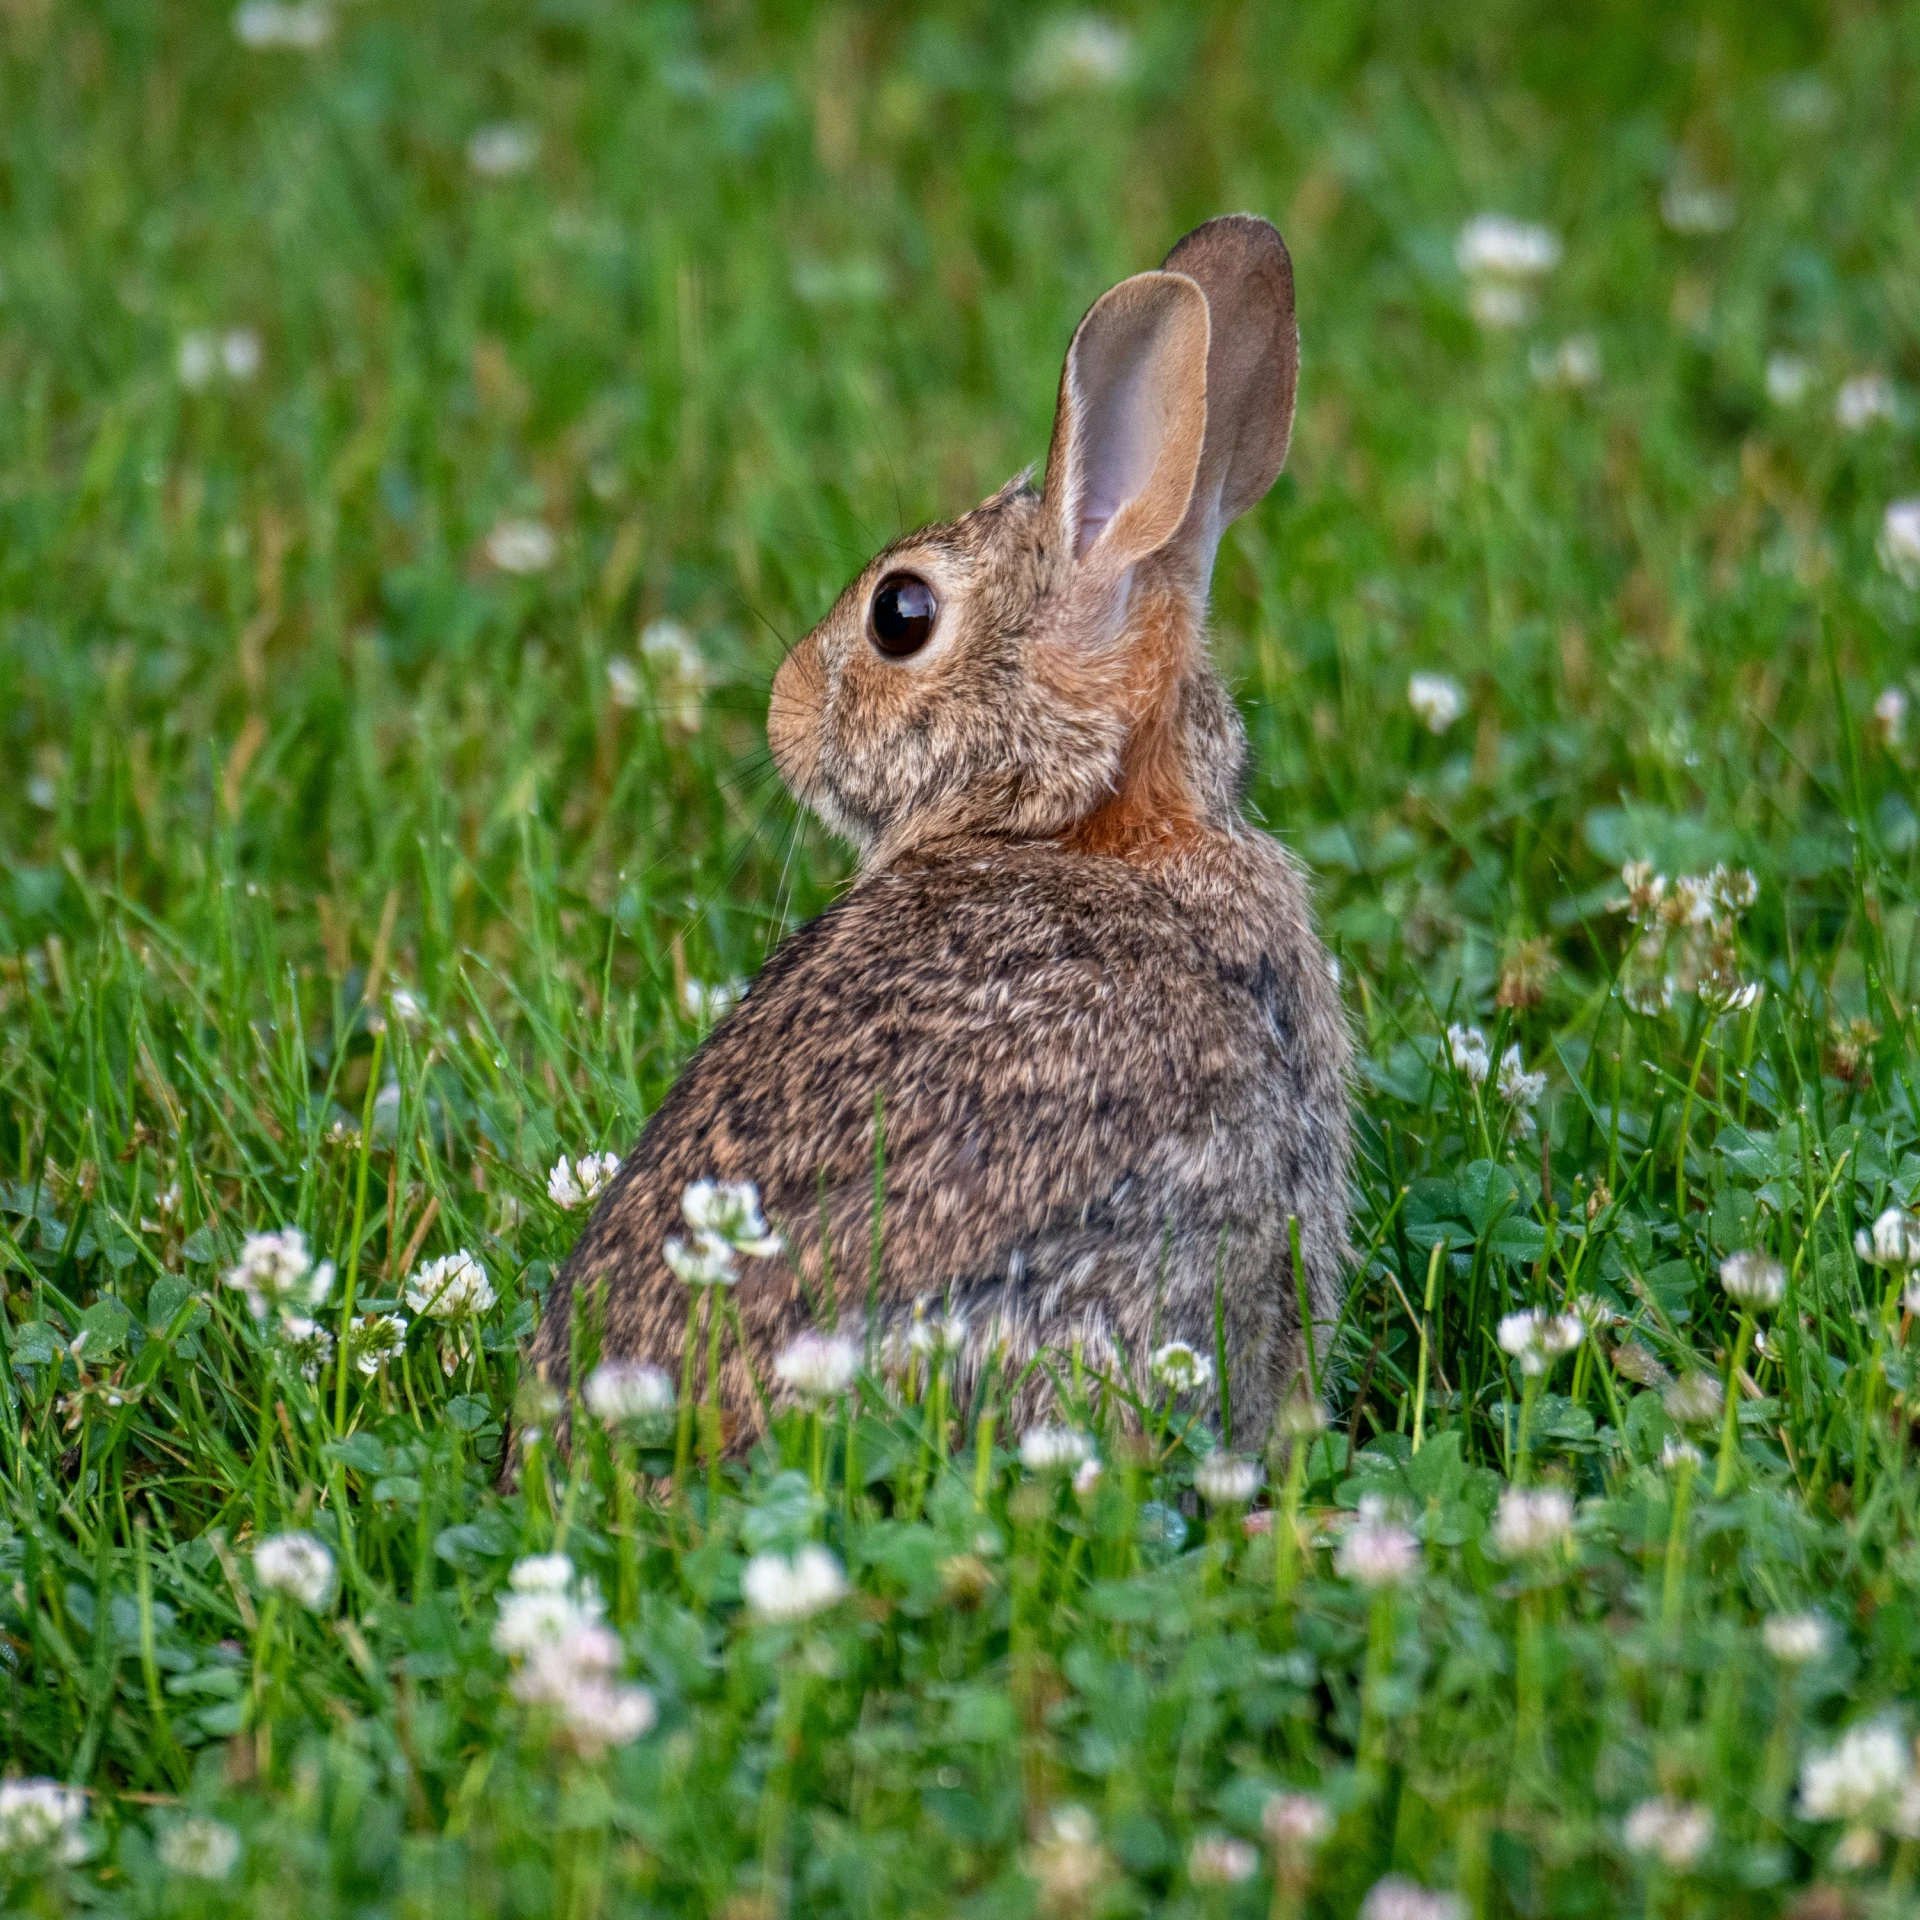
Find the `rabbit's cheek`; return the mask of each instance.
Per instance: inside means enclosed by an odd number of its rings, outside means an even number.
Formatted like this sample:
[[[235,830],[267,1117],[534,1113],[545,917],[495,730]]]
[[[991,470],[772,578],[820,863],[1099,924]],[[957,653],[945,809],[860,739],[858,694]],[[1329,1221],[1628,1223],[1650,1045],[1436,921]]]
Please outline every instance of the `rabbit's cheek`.
[[[796,796],[805,800],[817,786],[820,770],[821,735],[824,716],[824,676],[816,645],[810,639],[790,654],[775,676],[770,698],[767,724],[768,744],[779,773]]]

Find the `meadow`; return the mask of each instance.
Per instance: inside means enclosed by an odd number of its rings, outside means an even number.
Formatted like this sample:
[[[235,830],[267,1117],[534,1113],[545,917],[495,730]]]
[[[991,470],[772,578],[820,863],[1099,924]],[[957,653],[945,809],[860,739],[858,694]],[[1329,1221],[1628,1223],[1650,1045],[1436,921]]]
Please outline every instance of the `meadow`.
[[[47,1914],[1284,1916],[1895,1915],[1920,1907],[1919,1115],[1920,807],[1920,13],[1909,6],[1030,7],[389,0],[0,0],[0,1880],[8,1910]],[[699,1377],[613,1376],[503,1485],[503,1438],[553,1422],[518,1358],[593,1185],[775,942],[849,881],[849,860],[778,788],[762,735],[770,672],[882,540],[970,505],[1044,451],[1062,348],[1085,305],[1211,213],[1268,213],[1293,247],[1304,355],[1291,466],[1220,553],[1214,641],[1253,737],[1252,809],[1310,865],[1359,1045],[1353,1287],[1302,1404],[1272,1434],[1220,1433],[1193,1413],[1211,1354],[1138,1354],[1123,1379],[1058,1355],[1056,1418],[1022,1434],[1002,1379],[951,1407],[938,1301],[909,1352],[814,1351],[750,1457],[714,1458]]]

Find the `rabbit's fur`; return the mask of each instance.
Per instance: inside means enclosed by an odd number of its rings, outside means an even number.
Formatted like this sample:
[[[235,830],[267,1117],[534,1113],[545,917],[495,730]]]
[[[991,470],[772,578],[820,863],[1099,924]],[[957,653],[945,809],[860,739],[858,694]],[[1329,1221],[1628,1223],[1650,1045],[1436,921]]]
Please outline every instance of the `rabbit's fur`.
[[[533,1354],[546,1379],[565,1385],[575,1303],[588,1296],[602,1353],[677,1367],[689,1299],[661,1255],[691,1180],[754,1181],[790,1255],[746,1261],[733,1294],[760,1379],[823,1298],[823,1223],[840,1323],[858,1326],[867,1307],[878,1094],[886,1149],[878,1308],[894,1327],[922,1300],[966,1313],[961,1390],[995,1349],[1015,1372],[1039,1349],[1080,1347],[1089,1365],[1143,1368],[1152,1343],[1178,1337],[1211,1354],[1219,1283],[1236,1436],[1257,1439],[1304,1360],[1288,1218],[1297,1219],[1314,1317],[1333,1319],[1341,1295],[1348,1185],[1347,1029],[1300,869],[1240,812],[1245,730],[1205,651],[1206,588],[1221,527],[1264,494],[1286,456],[1297,362],[1290,261],[1273,227],[1231,215],[1182,240],[1162,271],[1122,282],[1088,312],[1068,353],[1043,491],[1018,478],[964,517],[896,541],[865,569],[775,677],[768,738],[794,794],[861,851],[861,873],[845,897],[781,945],[651,1119],[553,1285]],[[911,659],[884,658],[868,636],[877,583],[904,570],[932,584],[940,606],[932,641]],[[723,1398],[748,1432],[760,1419],[746,1364],[729,1349]]]

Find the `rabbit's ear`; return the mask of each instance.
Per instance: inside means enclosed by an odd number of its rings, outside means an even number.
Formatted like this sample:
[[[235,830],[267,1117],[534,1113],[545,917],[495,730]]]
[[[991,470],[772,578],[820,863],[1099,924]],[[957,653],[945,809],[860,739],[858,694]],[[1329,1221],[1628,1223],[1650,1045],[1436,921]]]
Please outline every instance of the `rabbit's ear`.
[[[1124,569],[1167,545],[1186,518],[1206,439],[1209,316],[1205,296],[1190,278],[1163,272],[1136,275],[1105,293],[1087,313],[1073,337],[1063,372],[1043,491],[1054,535],[1075,559],[1109,573]]]
[[[1177,544],[1194,556],[1204,581],[1223,529],[1266,495],[1288,456],[1299,367],[1291,260],[1280,234],[1268,221],[1249,213],[1212,219],[1183,238],[1168,255],[1162,271],[1181,274],[1196,282],[1206,296],[1211,323],[1207,376],[1208,421],[1202,464]]]

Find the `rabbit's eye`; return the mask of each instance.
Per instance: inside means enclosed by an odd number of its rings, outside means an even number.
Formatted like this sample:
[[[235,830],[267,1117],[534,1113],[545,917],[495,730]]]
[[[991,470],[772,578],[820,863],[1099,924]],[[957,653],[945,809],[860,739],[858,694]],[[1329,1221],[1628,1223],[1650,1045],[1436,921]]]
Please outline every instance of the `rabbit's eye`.
[[[921,577],[903,572],[885,576],[875,593],[870,608],[870,626],[874,645],[885,656],[898,659],[912,656],[925,646],[933,634],[939,605],[932,587]]]

